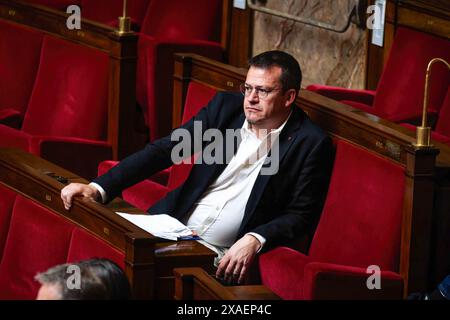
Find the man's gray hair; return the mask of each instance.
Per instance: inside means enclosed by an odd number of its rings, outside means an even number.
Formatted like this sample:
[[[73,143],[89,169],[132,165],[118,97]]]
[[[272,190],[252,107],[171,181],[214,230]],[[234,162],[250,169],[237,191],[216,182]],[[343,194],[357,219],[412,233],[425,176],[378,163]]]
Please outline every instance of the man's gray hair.
[[[73,273],[68,272],[69,268],[75,265],[67,263],[55,266],[42,273],[38,273],[34,278],[42,285],[52,285],[58,287],[59,298],[62,300],[87,300],[106,299],[108,293],[105,285],[97,275],[92,272],[89,268],[84,267],[80,268],[80,278],[81,280],[79,289],[69,286],[69,278]]]

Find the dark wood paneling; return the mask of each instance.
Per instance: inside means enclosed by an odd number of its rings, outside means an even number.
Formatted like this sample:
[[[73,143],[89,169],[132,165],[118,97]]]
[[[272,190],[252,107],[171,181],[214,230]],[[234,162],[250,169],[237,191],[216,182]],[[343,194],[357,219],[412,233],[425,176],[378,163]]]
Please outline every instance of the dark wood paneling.
[[[230,40],[228,49],[227,62],[228,63],[234,66],[241,67],[245,67],[252,53],[253,17],[252,11],[248,8],[244,10],[235,8],[232,8],[231,13],[231,17]]]

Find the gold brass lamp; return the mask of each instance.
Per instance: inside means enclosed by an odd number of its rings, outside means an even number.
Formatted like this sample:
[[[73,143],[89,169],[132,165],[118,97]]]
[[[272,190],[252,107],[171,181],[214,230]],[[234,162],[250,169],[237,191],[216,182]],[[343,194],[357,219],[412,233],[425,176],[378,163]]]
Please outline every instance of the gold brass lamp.
[[[421,148],[431,147],[431,128],[427,126],[427,115],[429,95],[429,80],[431,76],[431,68],[434,63],[439,62],[444,63],[450,70],[450,64],[444,60],[440,58],[434,58],[429,62],[426,73],[423,109],[422,122],[421,126],[417,127],[416,143],[415,146]]]
[[[124,0],[123,5],[123,15],[117,19],[119,19],[119,28],[117,31],[118,34],[121,35],[132,32],[131,31],[131,18],[129,17],[127,17],[127,0]]]

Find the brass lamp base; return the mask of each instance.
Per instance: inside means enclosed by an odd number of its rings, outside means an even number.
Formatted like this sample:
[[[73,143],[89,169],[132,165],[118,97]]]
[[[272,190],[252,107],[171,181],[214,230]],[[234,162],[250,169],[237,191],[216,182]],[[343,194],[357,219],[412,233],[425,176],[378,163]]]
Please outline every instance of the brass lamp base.
[[[418,128],[417,126],[416,137],[417,137],[416,144],[413,145],[420,148],[427,147],[433,146],[431,144],[431,129],[432,128],[428,127],[419,126]]]
[[[121,35],[124,34],[126,34],[131,32],[131,21],[130,17],[119,17],[119,28],[116,32]]]

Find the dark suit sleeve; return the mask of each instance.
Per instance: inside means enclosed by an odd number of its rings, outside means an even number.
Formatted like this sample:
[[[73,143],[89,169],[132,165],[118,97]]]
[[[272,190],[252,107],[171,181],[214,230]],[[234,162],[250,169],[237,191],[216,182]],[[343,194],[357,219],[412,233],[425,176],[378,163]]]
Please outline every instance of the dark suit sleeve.
[[[286,205],[275,206],[272,210],[280,212],[273,212],[274,219],[267,223],[259,226],[251,230],[266,238],[265,250],[275,245],[284,244],[300,238],[307,232],[309,233],[315,226],[320,216],[327,193],[333,162],[333,151],[331,139],[325,136],[314,148],[307,157],[299,175],[293,190],[287,190],[291,195]]]
[[[171,154],[173,148],[180,141],[171,141],[171,135],[147,144],[145,148],[131,155],[124,159],[116,166],[103,175],[97,178],[93,181],[101,186],[106,192],[108,201],[109,201],[120,195],[122,191],[160,171],[165,169],[173,165]],[[215,97],[190,120],[179,128],[187,130],[192,138],[194,135],[194,121],[201,123],[202,130],[210,129],[210,125],[216,123],[220,108],[222,106],[225,95],[224,93],[218,93]],[[194,150],[194,143],[191,143],[192,148],[190,153],[186,154],[185,158],[189,157],[200,150]],[[199,148],[203,147],[200,143]]]

